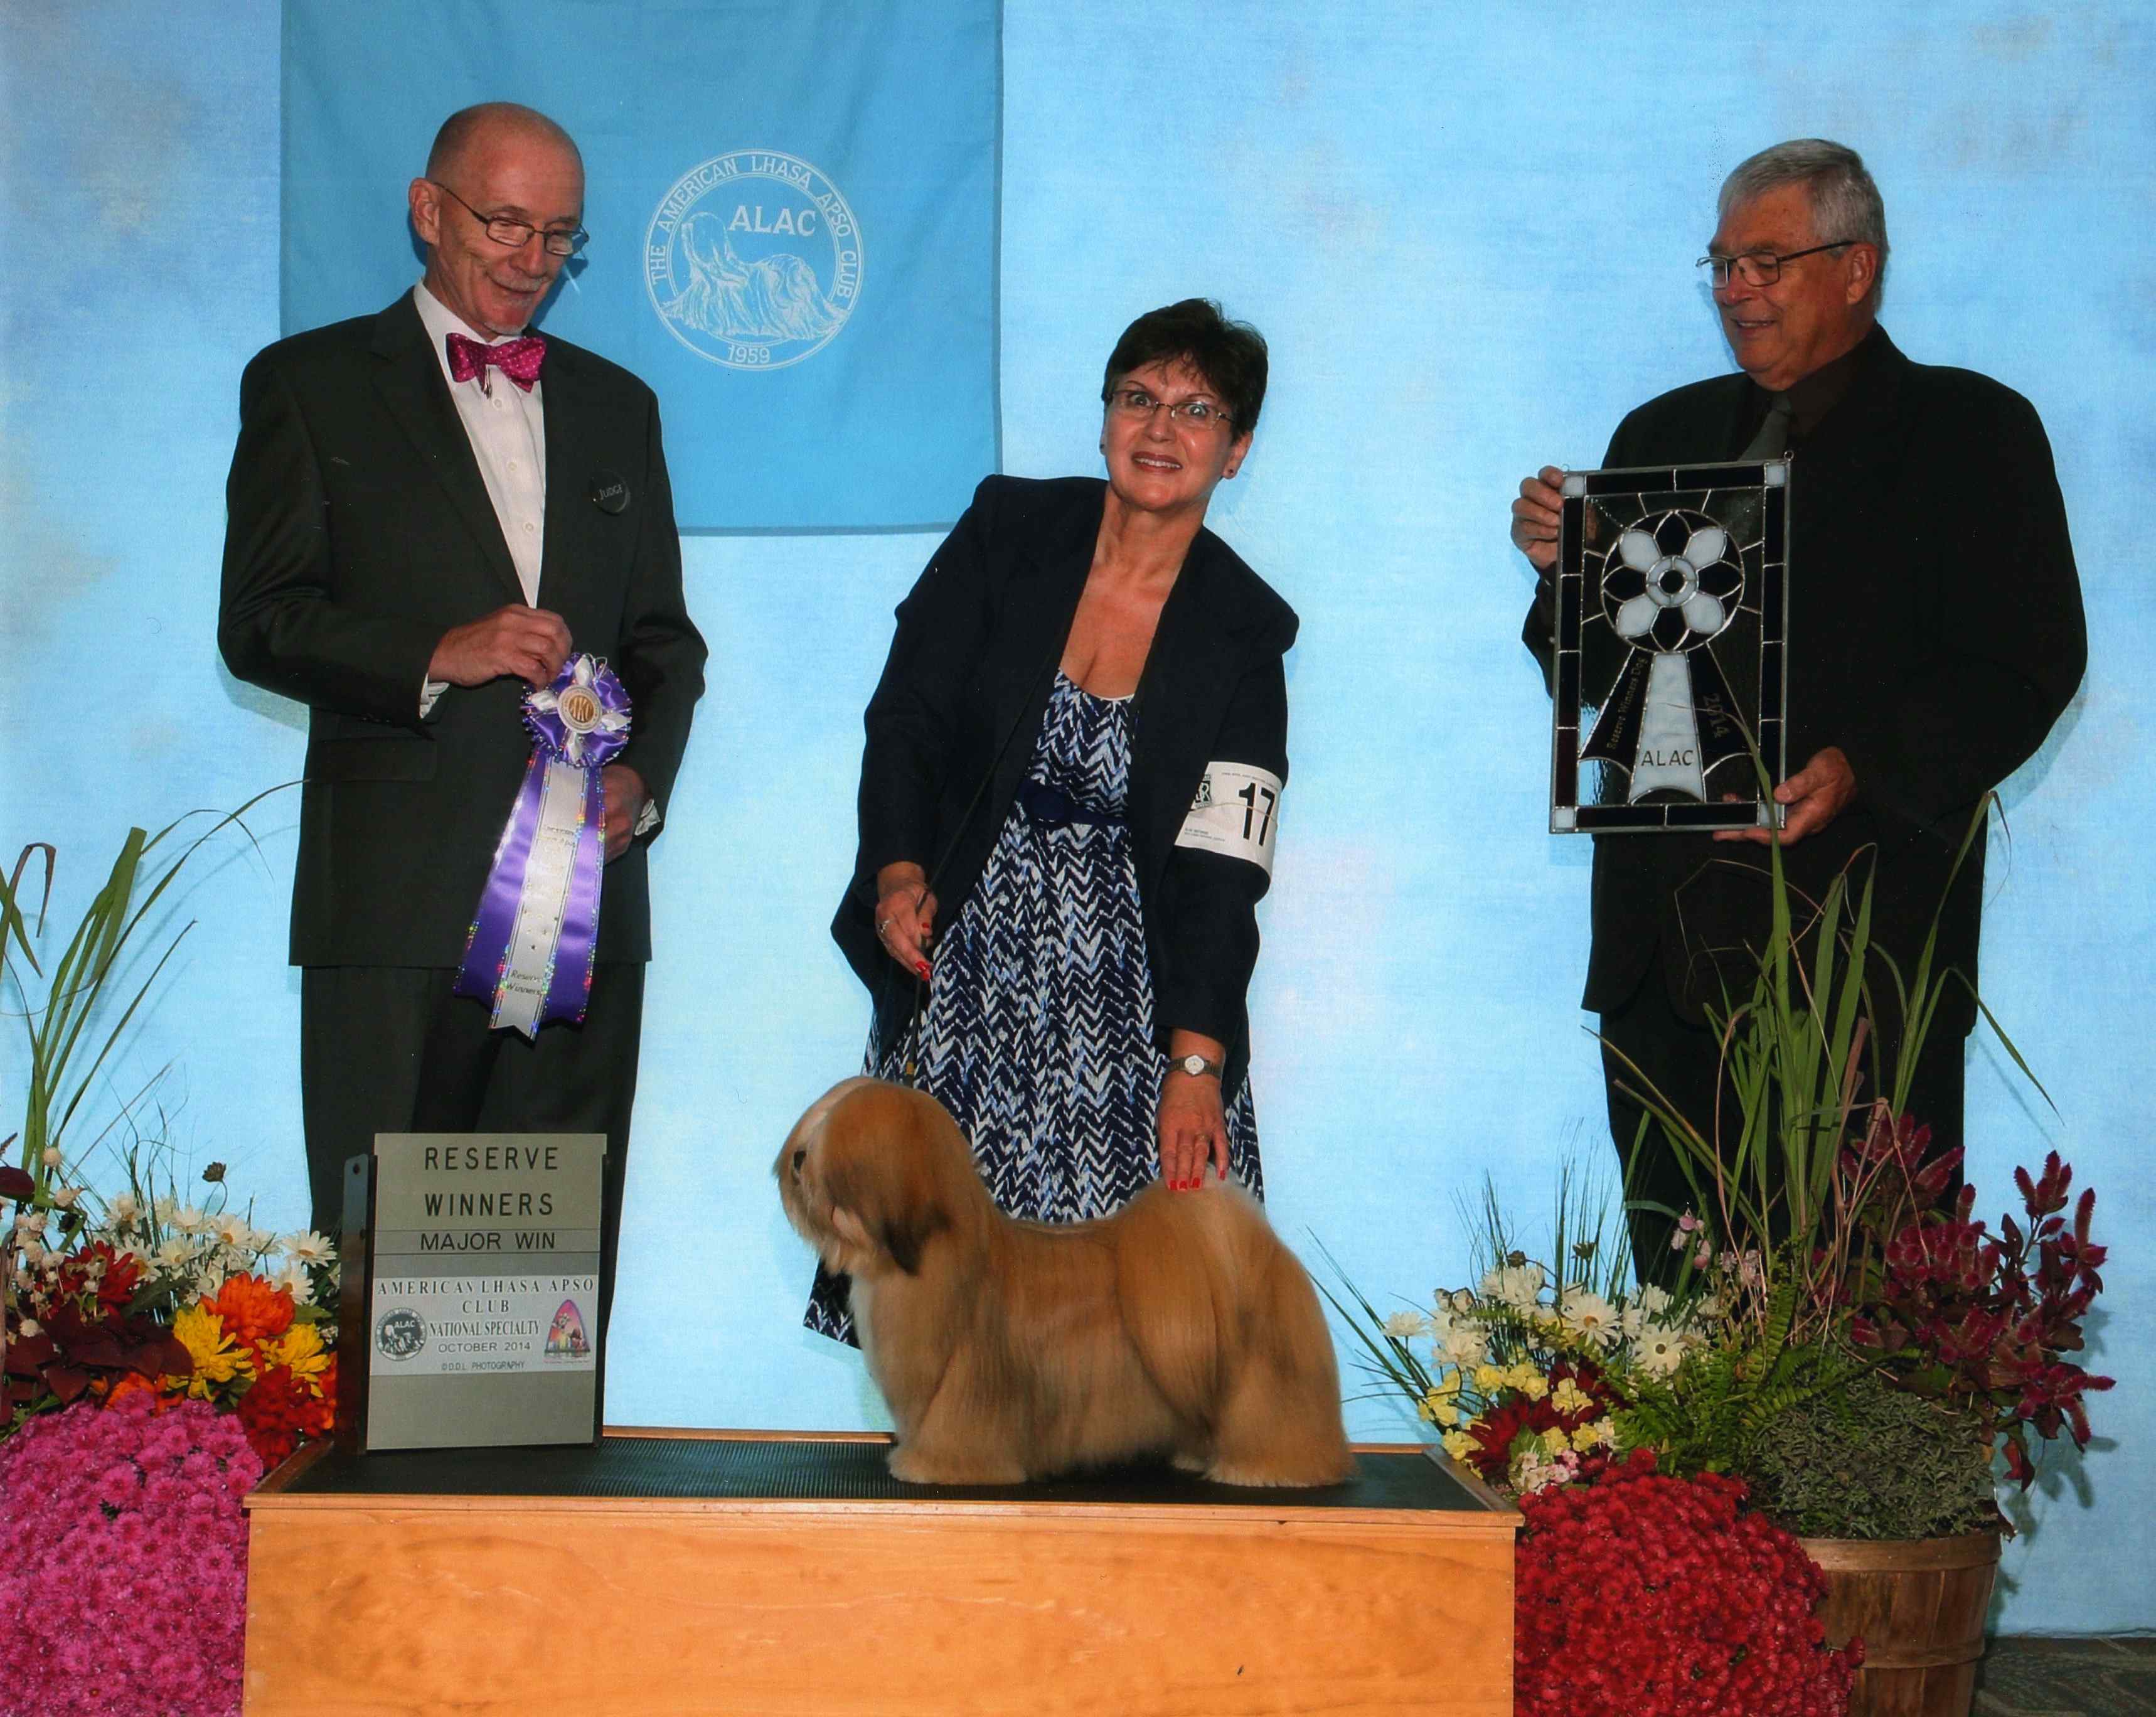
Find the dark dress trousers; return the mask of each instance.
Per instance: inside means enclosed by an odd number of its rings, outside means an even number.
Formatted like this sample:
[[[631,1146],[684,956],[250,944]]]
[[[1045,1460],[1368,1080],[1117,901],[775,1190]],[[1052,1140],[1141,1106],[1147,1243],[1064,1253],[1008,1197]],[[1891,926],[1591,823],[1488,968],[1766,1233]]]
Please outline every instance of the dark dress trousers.
[[[547,1026],[536,1046],[486,1031],[482,1005],[446,995],[531,748],[519,712],[525,684],[511,677],[444,691],[423,721],[419,702],[431,652],[446,631],[524,598],[508,547],[424,325],[408,294],[382,312],[291,337],[259,352],[242,377],[239,434],[230,475],[218,643],[235,676],[308,705],[310,717],[290,952],[303,978],[303,1068],[316,1223],[336,1223],[342,1159],[381,1130],[501,1123],[608,1132],[607,1257],[611,1273],[649,927],[645,834],[604,871],[592,1011],[586,1026]],[[539,604],[562,616],[575,648],[607,659],[633,700],[631,739],[617,760],[636,769],[662,810],[670,793],[703,681],[704,643],[688,615],[655,398],[636,377],[594,354],[550,337],[542,382],[547,495]],[[601,507],[595,496],[619,483],[627,506]]]
[[[882,950],[874,928],[876,872],[886,864],[911,860],[932,875],[941,925],[952,924],[979,877],[1027,773],[1056,668],[1091,568],[1107,489],[1101,479],[1028,480],[990,476],[897,611],[897,635],[866,714],[855,872],[832,923],[833,935],[875,1001],[879,1041],[891,1043],[910,1017],[916,985]],[[1287,776],[1284,655],[1296,637],[1296,614],[1217,537],[1201,529],[1164,605],[1134,699],[1128,809],[1160,1043],[1177,1027],[1215,1037],[1228,1048],[1223,1092],[1232,1099],[1248,1069],[1247,988],[1260,945],[1254,908],[1270,883],[1265,869],[1243,859],[1174,845],[1209,761],[1235,761]]]
[[[1980,373],[1912,362],[1876,328],[1856,351],[1845,393],[1793,449],[1789,758],[1793,772],[1823,748],[1838,745],[1850,758],[1856,794],[1832,824],[1783,853],[1789,886],[1815,901],[1860,851],[1875,852],[1874,937],[1908,978],[1937,914],[1936,968],[1953,967],[1976,984],[1984,853],[1979,835],[1940,911],[1954,858],[1982,798],[2035,753],[2080,684],[2087,642],[2077,576],[2051,448],[2036,413],[2025,398]],[[1709,1124],[1716,1045],[1700,1024],[1702,1004],[1750,981],[1745,949],[1759,948],[1768,921],[1764,849],[1695,835],[1597,835],[1592,881],[1592,947],[1583,1005],[1603,1015],[1604,1031],[1671,1077],[1689,1060],[1691,1118]],[[1680,388],[1634,410],[1611,438],[1604,465],[1622,467],[1738,458],[1765,419],[1768,395],[1738,373]],[[1951,984],[1935,1019],[1912,1110],[1933,1123],[1938,1144],[1958,1143],[1963,1044],[1977,1012],[1969,988]],[[1553,615],[1552,583],[1545,577],[1527,619],[1523,639],[1548,674]],[[1639,1112],[1613,1089],[1611,1118],[1620,1148],[1628,1149]],[[1683,1184],[1663,1162],[1645,1193],[1683,1203]],[[1899,1033],[1884,974],[1874,991]]]

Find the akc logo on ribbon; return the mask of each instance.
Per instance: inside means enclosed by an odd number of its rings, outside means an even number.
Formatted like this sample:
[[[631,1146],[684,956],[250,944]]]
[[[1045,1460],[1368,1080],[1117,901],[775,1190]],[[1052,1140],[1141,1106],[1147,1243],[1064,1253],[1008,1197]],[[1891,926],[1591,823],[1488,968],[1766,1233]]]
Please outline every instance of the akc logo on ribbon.
[[[654,307],[668,332],[700,357],[732,368],[770,370],[798,362],[822,349],[843,328],[859,301],[863,277],[863,245],[853,213],[837,188],[819,170],[788,154],[752,148],[716,157],[685,172],[660,202],[648,231],[644,259],[646,287]]]

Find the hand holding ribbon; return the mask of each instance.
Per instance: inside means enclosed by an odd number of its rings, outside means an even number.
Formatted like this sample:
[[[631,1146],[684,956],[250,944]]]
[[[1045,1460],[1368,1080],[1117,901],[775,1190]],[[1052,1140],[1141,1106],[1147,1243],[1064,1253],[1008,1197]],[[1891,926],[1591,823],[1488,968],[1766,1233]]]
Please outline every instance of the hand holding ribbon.
[[[625,744],[630,724],[628,695],[609,668],[588,653],[570,658],[550,685],[526,695],[522,716],[535,744],[480,900],[454,991],[490,1004],[493,1027],[516,1029],[531,1038],[550,1020],[581,1023],[588,1004],[596,943],[607,817],[602,772]]]

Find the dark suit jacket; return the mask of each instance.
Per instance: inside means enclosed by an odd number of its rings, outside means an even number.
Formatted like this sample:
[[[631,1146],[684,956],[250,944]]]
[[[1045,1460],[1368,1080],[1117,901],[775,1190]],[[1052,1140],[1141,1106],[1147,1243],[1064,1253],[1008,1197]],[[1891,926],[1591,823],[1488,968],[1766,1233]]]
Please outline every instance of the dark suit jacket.
[[[1857,796],[1831,825],[1784,852],[1789,882],[1815,899],[1860,849],[1876,848],[1875,938],[1909,977],[1943,897],[1952,861],[1980,799],[2035,752],[2080,682],[2087,647],[2078,581],[2050,445],[2035,409],[2020,396],[1980,373],[1912,362],[1876,328],[1861,347],[1847,393],[1795,449],[1792,474],[1789,753],[1793,771],[1823,747],[1840,746],[1851,759]],[[1763,850],[1692,835],[1598,835],[1593,879],[1593,946],[1584,1005],[1606,1012],[1627,1002],[1659,949],[1673,1001],[1691,1015],[1718,990],[1700,951],[1758,946],[1766,921]],[[1614,467],[1737,458],[1763,419],[1767,396],[1742,373],[1680,388],[1634,410],[1613,436],[1604,464]],[[1979,837],[1942,915],[1937,959],[1976,979],[1984,843]],[[1543,580],[1523,636],[1548,673],[1553,618],[1551,583]],[[1967,1032],[1975,1015],[1967,992],[1951,985],[1938,1028]]]
[[[510,677],[444,692],[423,722],[419,697],[431,652],[446,630],[523,598],[509,551],[423,323],[408,293],[382,312],[294,336],[259,352],[241,379],[241,429],[231,470],[218,643],[234,675],[311,708],[290,948],[294,964],[453,966],[460,960],[473,913],[531,750],[519,711],[526,686]],[[705,646],[684,607],[679,547],[654,395],[637,378],[594,354],[551,337],[542,378],[547,496],[539,604],[563,616],[576,649],[607,658],[633,700],[631,740],[618,760],[637,769],[662,809],[671,789],[701,686]],[[650,954],[645,837],[605,870],[598,947],[601,959],[644,960]],[[590,499],[600,476],[626,483],[630,504],[616,515]]]
[[[1057,664],[1090,569],[1106,492],[1101,480],[989,478],[897,611],[897,634],[866,715],[856,871],[833,923],[833,934],[875,1000],[882,1041],[904,1027],[915,987],[882,951],[874,932],[875,876],[886,863],[916,861],[934,876],[940,923],[949,925],[977,883],[1028,769]],[[1260,944],[1254,910],[1270,879],[1255,863],[1173,844],[1209,761],[1235,761],[1287,776],[1284,657],[1298,630],[1296,614],[1214,534],[1200,530],[1166,602],[1135,698],[1128,809],[1161,1043],[1175,1027],[1214,1036],[1229,1049],[1224,1090],[1233,1095],[1248,1064],[1247,988]]]

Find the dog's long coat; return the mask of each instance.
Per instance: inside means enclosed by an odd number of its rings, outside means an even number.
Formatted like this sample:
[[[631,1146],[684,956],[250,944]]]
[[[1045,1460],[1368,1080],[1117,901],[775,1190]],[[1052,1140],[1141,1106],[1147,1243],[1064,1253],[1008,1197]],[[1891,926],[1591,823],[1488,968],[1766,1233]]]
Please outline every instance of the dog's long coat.
[[[1158,1453],[1216,1482],[1249,1486],[1312,1486],[1342,1481],[1354,1468],[1342,1427],[1337,1370],[1329,1334],[1309,1278],[1241,1188],[1209,1180],[1201,1190],[1171,1193],[1157,1182],[1109,1218],[1066,1226],[1014,1221],[993,1205],[957,1124],[931,1096],[903,1087],[860,1077],[843,1082],[809,1108],[793,1130],[774,1164],[788,1216],[831,1269],[850,1275],[853,1323],[898,1432],[890,1469],[900,1478],[920,1483],[1011,1483],[1079,1467]]]

